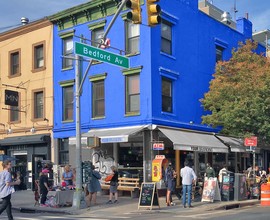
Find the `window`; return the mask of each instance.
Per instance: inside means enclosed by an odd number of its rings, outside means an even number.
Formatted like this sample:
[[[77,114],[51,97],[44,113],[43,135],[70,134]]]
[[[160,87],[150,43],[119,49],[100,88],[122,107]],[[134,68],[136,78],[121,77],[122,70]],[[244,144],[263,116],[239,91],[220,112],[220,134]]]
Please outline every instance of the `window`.
[[[127,54],[134,54],[139,53],[140,49],[139,47],[140,37],[140,28],[139,30],[140,25],[138,24],[133,24],[132,22],[128,21],[125,22],[126,26],[126,48]]]
[[[105,115],[105,104],[104,87],[104,80],[100,81],[96,81],[92,82],[92,102],[93,110],[92,108],[93,114],[92,112],[92,117],[101,117]]]
[[[97,47],[101,39],[103,39],[104,33],[104,27],[100,27],[102,28],[97,28],[92,30],[91,41],[92,39],[92,46]]]
[[[172,112],[172,82],[170,80],[163,78],[162,79],[162,111],[165,112]]]
[[[13,51],[15,52],[11,52],[10,55],[10,76],[20,75],[18,74],[20,74],[20,51]]]
[[[169,22],[162,20],[161,27],[161,52],[168,53],[166,54],[172,55],[172,26]]]
[[[223,52],[224,48],[219,46],[216,46],[216,62],[224,60],[223,59]]]
[[[10,122],[18,122],[19,120],[19,107],[15,106],[10,106]]]
[[[33,45],[34,60],[33,69],[37,69],[41,68],[45,66],[44,57],[44,44],[35,44],[37,45]]]
[[[133,75],[126,75],[126,113],[138,113],[140,110],[140,76],[139,74],[135,74]]]
[[[63,41],[63,56],[71,56],[73,53],[73,38],[71,37],[67,37],[69,38],[64,38]],[[62,65],[63,69],[72,68],[73,64],[73,63],[72,59],[67,58],[63,58],[63,63]]]
[[[44,95],[43,91],[36,91],[38,92],[34,92],[34,119],[43,119],[44,117]]]
[[[59,139],[59,164],[64,165],[69,164],[69,139],[67,138],[63,138],[65,139]]]
[[[63,120],[65,121],[69,120],[73,120],[73,86],[65,86],[67,87],[63,87]]]

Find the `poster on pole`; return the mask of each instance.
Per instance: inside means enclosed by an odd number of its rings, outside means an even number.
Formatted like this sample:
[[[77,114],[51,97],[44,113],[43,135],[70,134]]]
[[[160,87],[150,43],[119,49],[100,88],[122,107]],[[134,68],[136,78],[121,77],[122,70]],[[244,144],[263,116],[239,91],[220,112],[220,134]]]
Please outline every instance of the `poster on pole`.
[[[159,202],[159,198],[158,193],[156,187],[156,183],[152,182],[146,183],[147,182],[141,184],[140,198],[139,196],[139,198],[138,209],[142,207],[149,208],[151,211],[153,206],[157,206],[160,208]]]
[[[220,191],[218,183],[217,178],[205,178],[202,197],[202,202],[206,201],[207,202],[214,202],[214,200],[221,201]]]

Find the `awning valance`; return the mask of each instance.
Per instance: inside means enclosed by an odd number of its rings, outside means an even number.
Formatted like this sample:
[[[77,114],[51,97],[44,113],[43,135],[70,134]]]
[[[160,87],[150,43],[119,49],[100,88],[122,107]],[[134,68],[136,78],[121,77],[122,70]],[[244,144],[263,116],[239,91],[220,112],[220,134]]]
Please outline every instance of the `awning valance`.
[[[230,147],[232,153],[233,152],[246,152],[246,147],[244,146],[243,139],[239,138],[232,137],[226,136],[216,135],[217,137],[218,138]]]
[[[176,150],[198,151],[201,152],[213,152],[228,153],[228,147],[225,145],[212,134],[208,133],[204,133],[191,131],[169,128],[158,127],[159,130],[173,142],[174,148]]]
[[[15,137],[11,137],[0,140],[0,145],[3,146],[19,145],[26,144],[32,144],[47,143],[51,141],[50,134],[38,134],[36,135],[28,135]]]
[[[139,132],[148,126],[149,125],[140,125],[138,126],[132,126],[120,127],[101,129],[92,129],[90,130],[86,133],[82,134],[83,137],[98,137],[101,139],[101,143],[113,143],[124,142],[128,142],[128,137]]]

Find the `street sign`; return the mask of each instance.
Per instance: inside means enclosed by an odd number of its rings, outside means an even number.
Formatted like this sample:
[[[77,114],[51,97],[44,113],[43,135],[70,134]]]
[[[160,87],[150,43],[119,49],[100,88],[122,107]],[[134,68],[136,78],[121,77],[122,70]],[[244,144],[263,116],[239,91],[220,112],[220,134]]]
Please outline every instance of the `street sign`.
[[[125,68],[129,68],[129,58],[124,57],[117,54],[113,53],[85,44],[77,42],[75,42],[75,54],[82,56],[91,58],[95,60],[99,60],[99,61],[108,63]]]
[[[255,136],[251,136],[253,137],[245,138],[245,144],[244,142],[245,146],[252,146],[256,147],[257,145],[257,137]]]
[[[164,143],[154,142],[153,145],[153,150],[164,150]]]

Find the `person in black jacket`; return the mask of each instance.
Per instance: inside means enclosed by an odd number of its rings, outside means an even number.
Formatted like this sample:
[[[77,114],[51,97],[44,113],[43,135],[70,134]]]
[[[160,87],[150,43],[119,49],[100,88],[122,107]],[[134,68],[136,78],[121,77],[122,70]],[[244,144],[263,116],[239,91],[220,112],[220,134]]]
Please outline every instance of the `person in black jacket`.
[[[108,200],[107,204],[111,204],[113,203],[112,200],[113,195],[115,196],[115,200],[114,203],[118,203],[118,193],[117,189],[118,185],[118,172],[116,167],[114,166],[112,166],[111,169],[113,173],[112,174],[113,176],[110,182],[110,193],[109,202]]]

